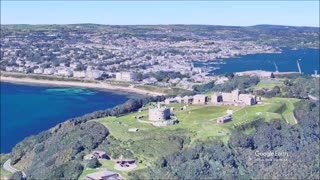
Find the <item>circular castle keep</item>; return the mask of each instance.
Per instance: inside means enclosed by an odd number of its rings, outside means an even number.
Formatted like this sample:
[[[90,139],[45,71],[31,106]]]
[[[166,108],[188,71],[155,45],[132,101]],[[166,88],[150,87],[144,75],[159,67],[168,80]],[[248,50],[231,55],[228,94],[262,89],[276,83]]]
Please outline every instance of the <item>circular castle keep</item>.
[[[163,121],[169,119],[170,119],[170,109],[169,109],[165,107],[156,107],[154,108],[150,108],[149,111],[149,120],[154,121]]]

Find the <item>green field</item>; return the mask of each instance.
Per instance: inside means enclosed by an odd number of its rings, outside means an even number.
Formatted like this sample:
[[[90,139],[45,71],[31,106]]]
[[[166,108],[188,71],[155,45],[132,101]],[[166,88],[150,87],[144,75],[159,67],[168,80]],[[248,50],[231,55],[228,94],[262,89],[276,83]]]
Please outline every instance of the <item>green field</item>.
[[[260,82],[253,88],[256,89],[263,89],[261,88],[271,89],[276,86],[282,87],[284,85],[283,82],[279,81],[274,81],[276,82]]]
[[[266,99],[254,106],[247,106],[243,108],[239,106],[224,106],[202,105],[186,105],[186,109],[181,109],[185,104],[172,104],[167,106],[176,108],[171,113],[175,114],[179,121],[176,125],[164,127],[155,127],[150,124],[138,122],[135,117],[143,115],[147,117],[148,111],[148,107],[141,108],[139,112],[132,113],[121,117],[108,117],[96,120],[107,127],[113,139],[118,143],[114,150],[116,155],[118,151],[124,152],[129,151],[135,156],[129,158],[135,158],[138,162],[138,169],[142,169],[152,165],[157,160],[163,156],[179,151],[179,145],[176,144],[177,139],[170,139],[170,137],[180,138],[178,137],[185,137],[183,148],[192,146],[199,142],[205,142],[211,139],[219,139],[226,143],[230,137],[237,129],[236,125],[248,123],[252,121],[261,119],[268,121],[275,119],[283,120],[294,126],[295,122],[292,116],[293,104],[298,101],[297,99],[279,98],[272,98]],[[233,120],[224,124],[216,124],[216,118],[225,115],[227,110],[234,110]],[[103,162],[103,167],[114,171],[112,162]],[[139,128],[138,132],[128,132],[128,128]],[[243,132],[248,134],[253,132],[255,129],[248,129]],[[82,176],[94,170],[88,169],[83,172]],[[122,177],[127,177],[127,172],[121,172]]]

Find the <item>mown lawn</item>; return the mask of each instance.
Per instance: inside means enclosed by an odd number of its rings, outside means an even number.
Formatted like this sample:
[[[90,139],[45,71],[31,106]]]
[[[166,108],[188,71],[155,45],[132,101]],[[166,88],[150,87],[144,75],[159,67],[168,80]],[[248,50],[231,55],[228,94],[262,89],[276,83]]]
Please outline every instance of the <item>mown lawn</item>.
[[[255,89],[260,89],[264,88],[271,89],[276,86],[282,87],[284,85],[283,82],[275,82],[269,81],[271,82],[264,81],[262,81],[258,83],[254,88]]]

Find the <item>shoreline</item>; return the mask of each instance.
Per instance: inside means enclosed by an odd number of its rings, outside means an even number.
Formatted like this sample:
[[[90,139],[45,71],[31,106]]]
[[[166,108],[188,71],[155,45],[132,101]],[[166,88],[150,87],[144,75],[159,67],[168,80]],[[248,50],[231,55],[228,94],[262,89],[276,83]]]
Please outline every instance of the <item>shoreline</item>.
[[[161,93],[144,90],[135,88],[131,86],[127,87],[113,85],[101,82],[96,83],[82,82],[63,81],[51,80],[41,80],[29,78],[20,78],[4,76],[0,76],[0,82],[5,82],[22,84],[31,85],[45,85],[61,87],[61,86],[66,87],[79,87],[97,89],[111,91],[120,91],[126,93],[133,93],[141,95],[152,96],[157,96],[166,95],[162,93]]]

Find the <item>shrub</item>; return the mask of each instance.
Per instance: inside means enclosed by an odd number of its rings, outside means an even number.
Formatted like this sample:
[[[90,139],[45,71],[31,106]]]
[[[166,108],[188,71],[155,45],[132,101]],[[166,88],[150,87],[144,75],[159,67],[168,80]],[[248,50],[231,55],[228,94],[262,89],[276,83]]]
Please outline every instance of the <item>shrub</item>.
[[[94,158],[90,160],[89,161],[87,165],[88,168],[96,168],[101,166],[101,163],[97,160],[99,159]]]

